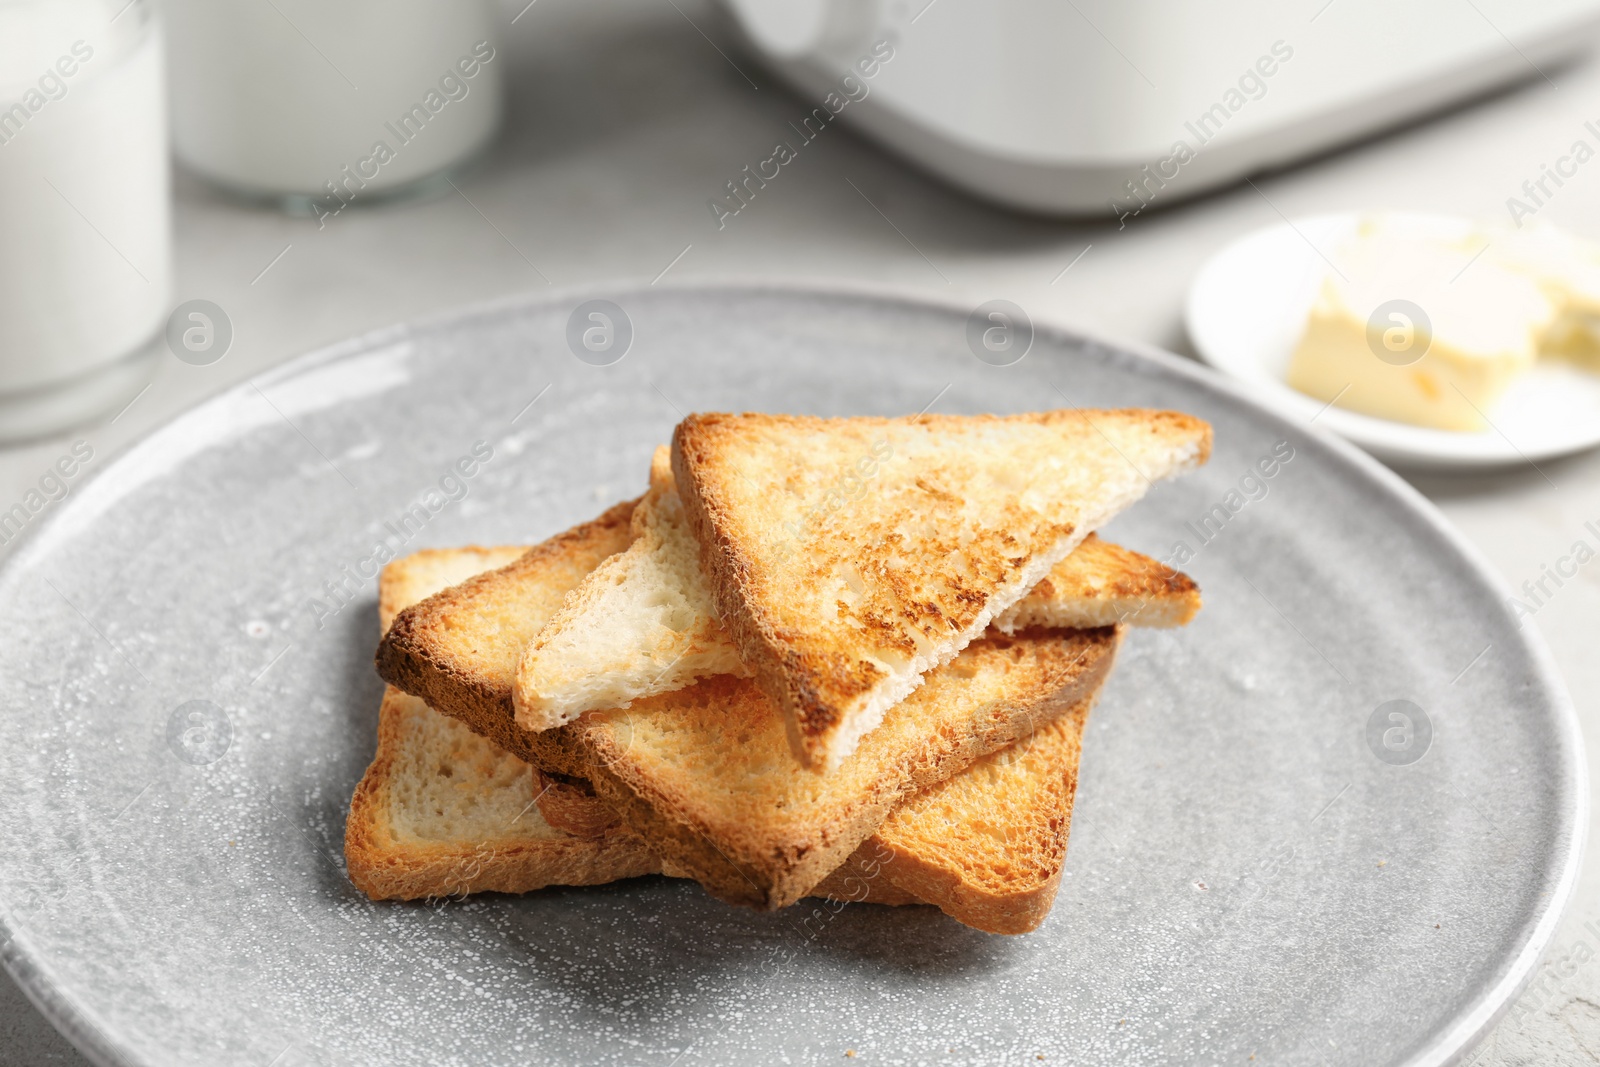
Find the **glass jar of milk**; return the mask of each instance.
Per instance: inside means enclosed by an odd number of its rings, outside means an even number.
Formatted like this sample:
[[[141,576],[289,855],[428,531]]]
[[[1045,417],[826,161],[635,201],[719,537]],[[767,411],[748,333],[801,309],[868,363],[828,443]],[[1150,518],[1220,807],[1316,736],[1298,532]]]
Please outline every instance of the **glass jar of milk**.
[[[352,203],[370,202],[442,183],[441,176],[488,144],[498,124],[502,105],[501,70],[489,0],[159,0],[168,34],[174,148],[184,167],[234,192],[314,214],[324,221]]]
[[[156,346],[148,345],[169,311],[171,263],[169,166],[161,41],[146,0],[0,0],[0,442],[47,434],[110,410],[136,395],[155,358]]]

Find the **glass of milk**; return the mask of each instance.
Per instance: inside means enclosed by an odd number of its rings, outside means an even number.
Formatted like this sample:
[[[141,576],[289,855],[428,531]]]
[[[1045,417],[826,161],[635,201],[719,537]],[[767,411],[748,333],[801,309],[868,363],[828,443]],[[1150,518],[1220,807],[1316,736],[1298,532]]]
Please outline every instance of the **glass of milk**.
[[[316,215],[323,223],[353,203],[372,202],[443,185],[442,176],[485,146],[494,134],[502,111],[502,58],[496,49],[490,0],[159,0],[168,35],[174,148],[183,166],[234,193]]]
[[[156,348],[148,345],[169,311],[171,269],[170,191],[162,51],[152,12],[145,0],[0,0],[0,442],[44,435],[101,414],[135,395],[153,363]]]

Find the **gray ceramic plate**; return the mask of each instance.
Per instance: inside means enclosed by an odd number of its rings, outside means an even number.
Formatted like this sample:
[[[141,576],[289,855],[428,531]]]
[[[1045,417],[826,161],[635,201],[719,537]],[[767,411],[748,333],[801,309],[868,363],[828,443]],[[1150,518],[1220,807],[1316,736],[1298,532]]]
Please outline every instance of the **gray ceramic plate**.
[[[969,350],[966,311],[871,295],[711,288],[608,292],[625,313],[604,353],[605,322],[569,320],[580,298],[509,305],[337,345],[203,405],[140,444],[59,507],[0,576],[0,885],[7,966],[44,1011],[97,1062],[140,1064],[636,1064],[865,1063],[1120,1063],[1431,1064],[1446,1062],[1488,1025],[1531,970],[1574,883],[1586,794],[1576,721],[1546,652],[1507,612],[1481,564],[1410,489],[1349,447],[1265,411],[1190,363],[1041,329],[1019,363]],[[1071,404],[1178,407],[1213,421],[1217,448],[1207,469],[1157,489],[1110,530],[1122,542],[1167,558],[1182,541],[1207,607],[1187,630],[1134,632],[1089,727],[1068,865],[1054,913],[1032,936],[987,937],[923,908],[751,914],[664,879],[428,906],[369,903],[346,883],[340,856],[346,802],[372,751],[380,686],[370,665],[376,626],[373,581],[355,576],[380,540],[407,547],[535,541],[641,489],[651,448],[694,408],[863,413],[1018,411]],[[446,478],[480,440],[494,455],[467,481]],[[426,523],[395,533],[412,502],[432,500]]]

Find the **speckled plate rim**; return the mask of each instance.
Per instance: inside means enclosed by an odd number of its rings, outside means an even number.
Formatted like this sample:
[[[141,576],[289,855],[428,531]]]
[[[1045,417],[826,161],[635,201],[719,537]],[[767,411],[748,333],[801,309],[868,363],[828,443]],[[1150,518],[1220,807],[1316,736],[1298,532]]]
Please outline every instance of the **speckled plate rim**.
[[[252,388],[293,378],[325,364],[456,322],[562,306],[596,296],[625,297],[631,293],[780,297],[884,304],[915,313],[964,316],[972,309],[965,303],[931,297],[923,291],[883,284],[823,282],[805,278],[753,281],[711,278],[657,286],[629,280],[564,287],[535,295],[513,295],[374,330],[312,350],[210,396],[138,439],[90,479],[112,478],[142,462],[201,409],[226,402]],[[1567,824],[1559,835],[1567,854],[1557,882],[1520,950],[1503,962],[1498,974],[1455,1019],[1443,1021],[1439,1038],[1406,1061],[1402,1067],[1449,1067],[1506,1013],[1517,994],[1527,985],[1555,934],[1576,889],[1588,829],[1590,802],[1587,762],[1577,714],[1549,648],[1535,628],[1515,628],[1537,669],[1537,681],[1550,693],[1557,739],[1568,785],[1560,799]],[[1419,519],[1457,553],[1464,579],[1499,589],[1501,581],[1478,550],[1416,489],[1355,444],[1310,423],[1295,421],[1266,403],[1244,384],[1203,365],[1141,342],[1103,338],[1063,324],[1034,322],[1035,346],[1041,334],[1065,344],[1094,344],[1133,357],[1194,388],[1221,395],[1281,427],[1311,436],[1337,460],[1371,481]],[[90,1017],[90,1010],[50,980],[47,962],[22,951],[0,908],[0,962],[32,1004],[90,1061],[102,1067],[142,1067],[146,1064]],[[74,505],[69,503],[36,527],[0,567],[0,587],[43,552],[57,526],[70,518]]]

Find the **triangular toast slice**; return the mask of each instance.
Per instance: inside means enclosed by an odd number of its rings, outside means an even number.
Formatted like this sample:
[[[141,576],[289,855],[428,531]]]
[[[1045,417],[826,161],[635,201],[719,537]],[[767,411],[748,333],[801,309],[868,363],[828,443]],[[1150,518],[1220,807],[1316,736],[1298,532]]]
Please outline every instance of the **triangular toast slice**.
[[[1030,736],[981,759],[961,773],[920,792],[900,804],[870,838],[811,895],[858,900],[862,884],[873,887],[875,872],[907,896],[933,904],[963,924],[992,933],[1017,934],[1034,930],[1048,914],[1060,884],[1067,848],[1083,734],[1093,695]]]
[[[906,702],[898,730],[889,730],[845,776],[804,774],[792,759],[774,760],[763,746],[784,732],[770,702],[752,683],[725,675],[635,703],[631,709],[598,713],[563,729],[536,733],[517,727],[510,703],[518,634],[529,636],[556,610],[550,605],[582,579],[575,574],[617,543],[625,509],[617,509],[539,546],[507,568],[469,580],[401,613],[378,651],[379,674],[465,722],[505,749],[545,769],[591,779],[634,829],[646,832],[654,848],[723,898],[762,907],[778,907],[800,897],[873,831],[894,804],[1045,723],[1094,688],[1109,669],[1117,634],[1110,629],[1061,634],[1029,632],[1013,642],[997,634],[974,650],[968,662],[944,668],[948,679]],[[651,792],[647,770],[629,771],[614,789],[604,780],[608,729],[636,724],[678,735],[699,760],[726,758],[722,779],[706,775]],[[772,810],[750,819],[723,820],[715,796],[746,787],[744,775],[763,782]],[[723,726],[738,720],[764,739],[740,753]],[[671,792],[695,800],[672,817],[658,817],[651,805]],[[783,814],[784,789],[808,795],[805,819]],[[703,723],[710,733],[695,735],[685,724]],[[760,751],[764,762],[742,759]],[[707,718],[708,701],[720,711]]]
[[[674,432],[672,462],[685,512],[696,536],[716,609],[745,666],[782,711],[794,753],[809,767],[833,768],[932,670],[953,657],[1038,583],[1090,533],[1140,497],[1153,482],[1196,466],[1208,459],[1212,432],[1206,422],[1177,412],[1125,409],[1056,411],[1007,416],[934,416],[828,419],[802,416],[698,414],[683,419]]]
[[[626,550],[608,559],[582,581],[524,651],[517,669],[514,693],[518,724],[530,730],[548,729],[570,722],[586,711],[623,707],[638,699],[678,689],[717,674],[748,675],[736,649],[715,615],[710,589],[700,570],[698,548],[675,486],[668,450],[663,446],[653,458],[650,489],[632,514],[633,541]],[[1054,628],[1093,627],[1128,621],[1141,626],[1179,626],[1188,622],[1201,605],[1198,590],[1188,577],[1156,561],[1090,535],[1028,594],[995,621],[1004,633],[1031,626]]]
[[[663,864],[584,781],[544,775],[416,699],[390,688],[381,711],[379,753],[355,794],[347,830],[347,861],[353,882],[376,899],[442,897],[486,890],[521,892],[554,884],[591,884],[663,870]],[[810,896],[890,904],[930,902],[965,924],[994,933],[1019,933],[1034,928],[1050,909],[1064,858],[1081,732],[1090,701],[1086,698],[1060,720],[899,805],[843,865],[811,890]],[[492,566],[510,563],[526,553],[516,548],[424,550],[389,564],[380,579],[380,622],[386,630],[399,609]]]

